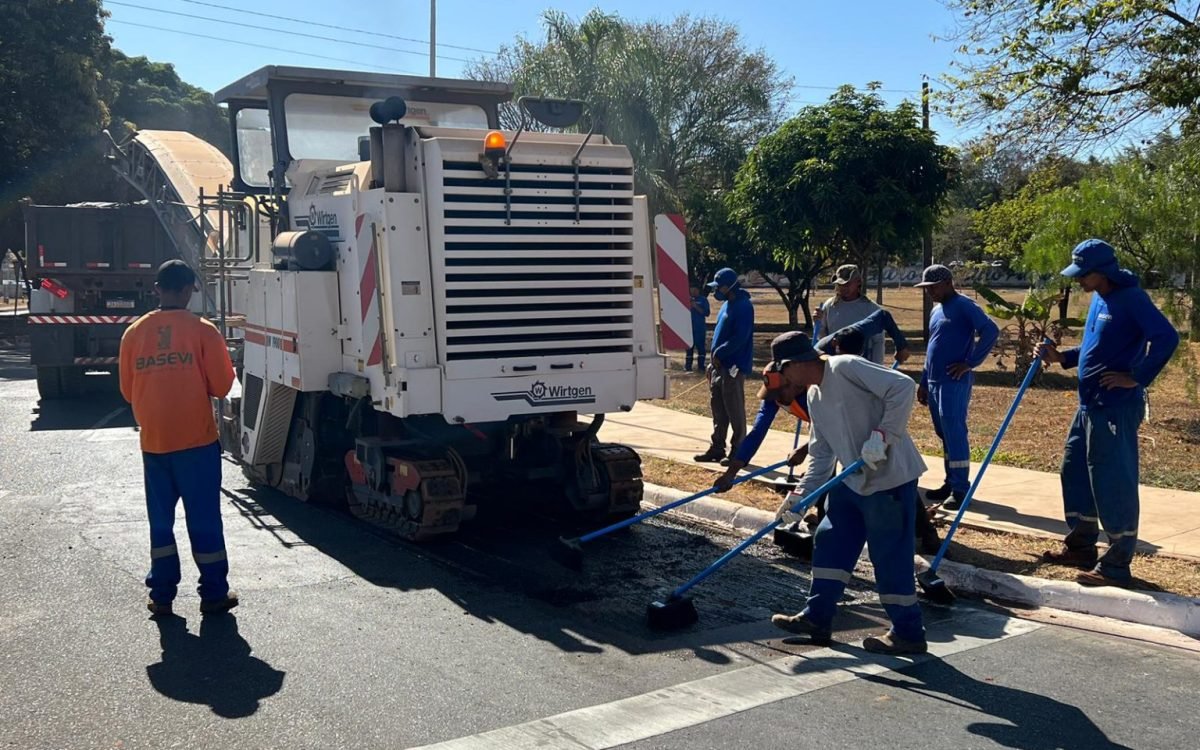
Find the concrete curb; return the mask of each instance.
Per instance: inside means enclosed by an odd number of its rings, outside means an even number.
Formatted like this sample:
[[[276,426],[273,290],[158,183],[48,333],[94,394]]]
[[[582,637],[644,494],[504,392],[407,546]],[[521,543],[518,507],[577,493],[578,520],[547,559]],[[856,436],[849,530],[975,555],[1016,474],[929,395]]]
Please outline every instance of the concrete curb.
[[[953,591],[989,597],[1008,603],[1057,609],[1175,630],[1189,636],[1200,637],[1200,600],[1167,593],[1132,591],[1112,587],[1090,588],[1071,582],[1050,580],[993,571],[944,560],[939,569],[939,575]],[[706,496],[669,512],[748,534],[761,528],[775,518],[773,513]],[[647,510],[686,497],[688,493],[646,483],[643,504]],[[930,568],[929,561],[918,555],[915,559],[916,570],[922,572]]]

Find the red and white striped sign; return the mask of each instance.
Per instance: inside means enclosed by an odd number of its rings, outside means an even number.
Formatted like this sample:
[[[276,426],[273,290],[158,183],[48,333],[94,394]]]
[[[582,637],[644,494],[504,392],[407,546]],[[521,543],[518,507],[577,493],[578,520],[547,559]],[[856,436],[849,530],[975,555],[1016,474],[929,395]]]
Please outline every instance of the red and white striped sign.
[[[78,365],[87,365],[118,364],[119,360],[118,357],[75,357],[74,362]]]
[[[676,214],[658,214],[654,220],[663,346],[668,350],[685,350],[693,346],[690,307],[691,301],[687,268],[686,245],[686,230],[683,216]]]
[[[29,315],[28,324],[120,324],[131,323],[137,320],[139,316],[131,315],[114,316],[110,315]]]
[[[380,318],[379,297],[377,293],[378,283],[376,272],[378,260],[377,255],[377,239],[372,225],[369,249],[360,280],[360,301],[363,350],[369,352],[366,361],[366,366],[380,365],[382,361],[382,342],[380,326]],[[363,241],[362,234],[365,222],[365,215],[359,215],[356,219],[356,241],[361,251]]]

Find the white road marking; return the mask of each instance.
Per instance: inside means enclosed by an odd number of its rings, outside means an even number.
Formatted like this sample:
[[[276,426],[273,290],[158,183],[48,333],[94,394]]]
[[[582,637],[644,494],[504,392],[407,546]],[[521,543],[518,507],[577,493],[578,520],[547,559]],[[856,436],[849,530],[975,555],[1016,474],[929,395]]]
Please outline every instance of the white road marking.
[[[525,748],[544,750],[600,750],[640,741],[853,680],[860,676],[881,674],[927,660],[957,654],[1040,629],[1041,624],[977,610],[941,625],[938,630],[953,631],[952,640],[930,643],[930,655],[911,660],[877,656],[855,649],[849,652],[827,648],[766,663],[733,670],[637,696],[424,747],[416,750],[519,750]]]
[[[123,406],[114,410],[102,418],[94,425],[89,429],[96,430],[103,429],[107,424],[118,417],[126,411],[127,407]]]

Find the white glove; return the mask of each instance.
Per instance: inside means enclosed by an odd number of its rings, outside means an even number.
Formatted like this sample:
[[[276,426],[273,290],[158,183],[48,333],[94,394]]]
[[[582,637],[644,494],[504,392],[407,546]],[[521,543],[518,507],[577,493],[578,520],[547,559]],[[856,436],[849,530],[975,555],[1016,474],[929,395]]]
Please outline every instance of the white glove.
[[[790,524],[802,520],[801,516],[791,511],[792,506],[803,498],[793,493],[789,493],[783,500],[777,510],[776,515],[776,520]]]
[[[872,431],[871,435],[862,447],[861,456],[869,468],[872,470],[876,469],[877,465],[883,463],[887,459],[885,436],[881,430],[876,429]]]

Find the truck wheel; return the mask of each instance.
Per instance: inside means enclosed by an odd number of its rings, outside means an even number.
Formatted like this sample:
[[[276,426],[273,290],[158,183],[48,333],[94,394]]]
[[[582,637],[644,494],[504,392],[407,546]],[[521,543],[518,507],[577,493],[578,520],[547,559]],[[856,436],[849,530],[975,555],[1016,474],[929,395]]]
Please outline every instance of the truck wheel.
[[[83,395],[87,384],[86,370],[82,367],[74,366],[59,368],[62,394],[64,398],[73,398]]]
[[[62,398],[62,385],[60,367],[44,367],[40,366],[36,368],[36,379],[39,394],[42,400],[53,400]]]

